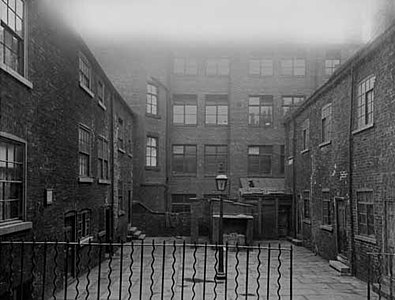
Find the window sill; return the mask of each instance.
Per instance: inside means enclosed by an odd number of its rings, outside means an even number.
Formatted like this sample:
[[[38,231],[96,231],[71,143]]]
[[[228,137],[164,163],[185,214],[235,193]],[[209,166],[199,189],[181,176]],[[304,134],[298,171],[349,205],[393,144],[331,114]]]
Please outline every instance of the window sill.
[[[133,158],[133,154],[132,153],[128,153],[128,156],[131,158]]]
[[[98,182],[99,184],[103,184],[107,185],[111,184],[111,181],[106,179],[99,179]]]
[[[321,148],[331,144],[331,140],[328,141],[324,142],[323,142],[318,145],[319,148]]]
[[[320,225],[320,229],[325,231],[332,232],[333,232],[333,226],[331,225]]]
[[[145,115],[148,117],[157,119],[161,119],[161,116],[156,114],[146,113]]]
[[[173,176],[176,177],[197,177],[197,174],[180,174],[182,173],[174,174],[173,172]]]
[[[94,93],[87,87],[81,83],[79,83],[79,86],[92,98],[94,98]]]
[[[106,235],[106,231],[104,230],[100,231],[99,231],[97,235],[98,235],[99,239],[100,238]]]
[[[311,220],[309,219],[303,219],[303,223],[311,225]]]
[[[309,152],[309,149],[305,149],[303,150],[299,153],[304,154]]]
[[[14,221],[16,222],[10,222],[2,224],[0,224],[0,236],[6,235],[19,232],[28,230],[32,229],[33,225],[33,223],[32,222]]]
[[[119,216],[124,216],[126,214],[124,210],[119,210],[118,215]]]
[[[150,171],[160,171],[160,167],[157,167],[145,166],[145,170]]]
[[[263,125],[265,124],[260,125],[248,124],[249,129],[250,128],[265,129],[269,129],[273,128],[273,125]]]
[[[194,77],[198,76],[197,72],[196,74],[192,74],[178,73],[173,73],[174,76],[181,77]]]
[[[371,128],[375,126],[374,125],[373,123],[368,125],[367,125],[357,129],[353,131],[352,132],[353,135],[361,132]]]
[[[121,148],[118,148],[118,152],[120,152],[124,154],[127,152],[123,149]]]
[[[192,128],[197,127],[197,124],[190,124],[176,123],[171,124],[175,127],[190,127]]]
[[[253,74],[249,74],[248,76],[251,78],[261,79],[262,78],[267,78],[274,77],[273,73],[272,75]]]
[[[95,180],[91,177],[79,177],[78,181],[82,183],[93,183],[94,181]]]
[[[103,104],[105,103],[103,103],[99,101],[98,100],[98,104],[105,112],[106,110],[106,106]]]
[[[376,244],[376,239],[374,237],[370,237],[361,235],[355,235],[355,239],[361,241],[373,244]]]
[[[229,127],[229,124],[206,124],[207,123],[203,124],[206,126],[204,127]]]
[[[88,243],[94,239],[94,237],[92,236],[89,236],[81,238],[79,242],[81,246],[82,245],[85,245],[90,244]]]
[[[28,80],[24,77],[3,63],[0,62],[0,69],[1,69],[22,83],[26,86],[31,89],[33,89],[33,83]]]

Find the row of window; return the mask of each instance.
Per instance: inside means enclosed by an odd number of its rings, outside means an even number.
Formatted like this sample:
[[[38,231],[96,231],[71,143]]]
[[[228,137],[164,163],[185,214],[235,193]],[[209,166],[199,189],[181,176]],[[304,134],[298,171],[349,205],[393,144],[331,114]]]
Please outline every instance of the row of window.
[[[356,192],[357,210],[357,231],[359,235],[375,238],[374,223],[374,204],[373,191],[369,190],[365,190]],[[321,221],[323,225],[333,225],[335,215],[334,214],[334,199],[330,195],[329,189],[323,189],[321,196]],[[311,203],[310,191],[303,191],[302,196],[303,217],[306,219],[311,219],[312,216],[310,211]]]
[[[306,60],[303,58],[285,58],[280,60],[278,73],[282,76],[306,76]],[[249,75],[260,77],[273,76],[275,73],[275,61],[270,58],[265,58],[261,59],[249,59]],[[205,60],[205,76],[228,76],[230,72],[230,60],[227,58],[211,58]],[[199,71],[199,64],[197,59],[193,58],[175,58],[173,62],[173,72],[177,75],[198,75]],[[340,58],[329,58],[324,61],[325,75],[331,75],[340,64]]]
[[[255,95],[249,96],[248,103],[248,124],[252,126],[269,127],[273,125],[273,117],[274,103],[272,95]],[[192,126],[197,125],[197,116],[198,110],[197,95],[191,95],[174,95],[173,106],[173,124],[178,125],[185,125]],[[227,95],[206,95],[205,100],[205,124],[210,125],[228,125],[229,117],[229,103]],[[282,96],[282,108],[283,114],[296,107],[306,98],[300,95],[296,96]],[[149,104],[147,101],[147,107]]]
[[[172,150],[172,168],[173,174],[196,175],[197,171],[197,145],[173,145]],[[266,146],[249,146],[247,154],[248,160],[248,174],[253,175],[268,175],[272,174],[272,164],[274,153],[272,145]],[[204,171],[205,175],[212,176],[218,174],[220,166],[225,173],[228,169],[228,161],[229,151],[227,145],[204,145]],[[158,138],[156,137],[148,136],[146,144],[146,167],[154,168],[158,167]],[[280,168],[279,173],[284,174],[284,161],[285,155],[284,150],[284,146],[280,146]]]
[[[359,83],[357,89],[357,99],[355,107],[356,115],[355,130],[358,130],[370,127],[373,123],[374,101],[374,91],[375,77],[374,75],[370,75]],[[332,113],[332,104],[330,103],[321,108],[321,122],[320,126],[321,136],[320,142],[325,144],[331,141]],[[310,122],[307,118],[302,125],[302,151],[309,149]]]
[[[91,163],[92,149],[92,143],[93,135],[91,130],[87,127],[83,125],[80,125],[78,130],[79,136],[79,176],[83,178],[92,177]],[[104,180],[109,180],[109,160],[110,148],[109,142],[106,138],[102,136],[97,136],[97,147],[98,155],[97,153],[98,165],[98,178]],[[126,133],[124,130],[123,120],[118,118],[118,132],[117,136],[118,142],[118,149],[122,152],[126,152],[124,149],[125,144],[124,141]],[[128,144],[127,151],[132,154],[132,148],[131,139],[129,139]]]

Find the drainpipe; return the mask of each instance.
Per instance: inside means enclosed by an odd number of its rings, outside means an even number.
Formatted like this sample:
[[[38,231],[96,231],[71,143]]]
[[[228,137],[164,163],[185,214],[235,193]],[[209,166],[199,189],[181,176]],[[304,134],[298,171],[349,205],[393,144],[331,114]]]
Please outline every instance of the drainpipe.
[[[114,157],[114,147],[115,143],[114,138],[114,107],[114,97],[113,94],[110,98],[110,130],[111,150],[110,154],[111,166],[111,191],[110,195],[111,199],[111,228],[109,236],[110,236],[110,241],[114,240],[113,239],[115,222],[114,213],[114,194],[115,178]]]
[[[296,186],[296,122],[295,118],[292,118],[293,131],[292,146],[293,144],[292,151],[293,160],[292,169],[292,187],[293,193],[292,197],[293,205],[293,213],[294,233],[294,238],[297,238],[297,214],[298,210],[297,207]]]
[[[351,95],[350,107],[349,122],[349,147],[348,151],[349,171],[348,169],[349,175],[349,186],[348,186],[350,213],[350,224],[351,232],[350,236],[351,240],[351,253],[350,257],[351,269],[352,274],[355,275],[355,270],[354,266],[355,258],[355,248],[354,233],[353,204],[353,190],[352,186],[353,164],[352,154],[353,150],[353,133],[352,135],[353,127],[353,104],[355,93],[355,84],[354,65],[351,65],[351,91],[350,89]]]

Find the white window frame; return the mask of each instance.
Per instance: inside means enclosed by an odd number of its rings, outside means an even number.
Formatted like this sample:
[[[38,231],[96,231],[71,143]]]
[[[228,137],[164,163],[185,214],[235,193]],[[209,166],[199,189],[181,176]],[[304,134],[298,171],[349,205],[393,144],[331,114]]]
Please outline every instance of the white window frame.
[[[92,86],[92,68],[90,63],[86,56],[81,52],[79,52],[79,83],[82,88],[92,97],[93,97]],[[86,78],[88,82],[86,85],[84,78]]]
[[[361,81],[358,85],[357,91],[356,108],[356,125],[358,130],[371,127],[374,123],[374,95],[375,79],[375,75],[370,75]]]
[[[327,143],[331,141],[332,118],[332,103],[329,103],[322,107],[321,112],[321,143]]]
[[[83,124],[79,124],[78,129],[78,150],[79,154],[78,158],[79,160],[78,164],[79,170],[79,181],[82,182],[93,182],[92,175],[92,133],[91,129],[87,126]],[[81,131],[87,133],[89,138],[88,149],[81,149]],[[88,165],[87,166],[87,174],[82,174],[81,171],[81,154],[85,156],[87,156],[88,160],[87,161]]]

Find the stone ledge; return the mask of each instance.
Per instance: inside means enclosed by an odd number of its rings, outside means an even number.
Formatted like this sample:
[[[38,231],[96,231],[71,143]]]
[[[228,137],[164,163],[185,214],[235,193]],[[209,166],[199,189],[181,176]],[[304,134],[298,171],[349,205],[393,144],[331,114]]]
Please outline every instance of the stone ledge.
[[[341,276],[345,276],[350,275],[350,268],[348,266],[337,260],[330,260],[329,263],[330,267],[331,267],[340,273]]]
[[[0,236],[14,233],[18,232],[32,229],[33,225],[32,222],[24,222],[20,221],[22,222],[15,222],[2,225],[0,225]]]

